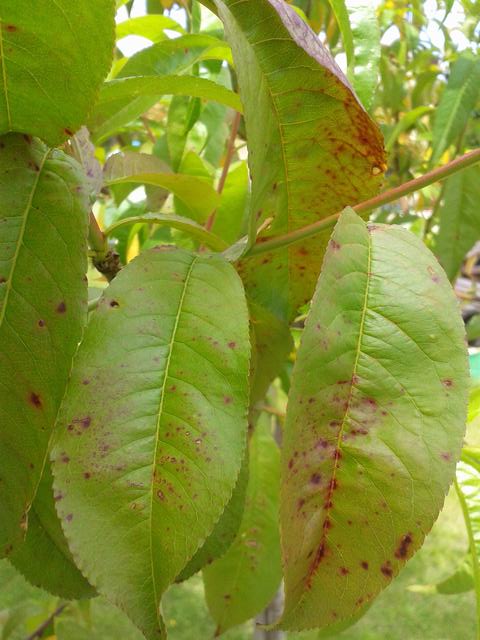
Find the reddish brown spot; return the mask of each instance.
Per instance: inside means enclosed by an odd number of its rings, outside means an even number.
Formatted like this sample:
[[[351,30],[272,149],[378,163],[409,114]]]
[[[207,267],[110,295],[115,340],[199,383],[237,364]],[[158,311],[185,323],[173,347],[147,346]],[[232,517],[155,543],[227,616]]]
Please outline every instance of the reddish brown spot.
[[[337,251],[340,250],[341,246],[339,243],[332,239],[331,241],[330,239],[330,246],[333,251]]]
[[[57,313],[64,314],[66,311],[66,303],[63,301],[59,303],[56,309]]]
[[[333,428],[336,428],[341,426],[341,422],[336,420],[332,420],[331,422],[330,420],[329,426]]]
[[[232,341],[228,343],[228,347],[231,349],[235,349],[236,347],[236,342],[234,341]]]
[[[72,515],[71,513],[67,515],[65,519],[67,522],[71,522],[73,518],[73,513]]]
[[[319,473],[315,473],[311,475],[310,481],[311,483],[315,485],[316,485],[320,484],[321,480],[321,476]]]
[[[340,450],[341,449],[336,448],[332,456],[336,462],[342,458],[342,454]]]
[[[90,380],[86,379],[85,378],[82,382],[83,385],[88,385],[90,382]]]
[[[113,300],[111,300],[110,303],[110,307],[115,308],[115,307],[119,307],[120,306],[118,302],[119,301]]]
[[[389,561],[388,561],[382,565],[380,569],[383,575],[389,578],[391,578],[393,574],[393,571],[391,565]]]
[[[305,499],[301,498],[297,501],[297,510],[299,510],[303,507],[305,503]]]
[[[334,478],[333,477],[330,481],[329,486],[329,491],[332,492],[337,489],[338,484],[336,479]]]
[[[65,453],[62,453],[60,457],[61,462],[63,463],[67,463],[71,460],[70,459]]]
[[[364,570],[368,570],[369,569],[369,565],[367,561],[362,561],[361,564],[361,566]]]
[[[231,599],[231,595],[230,594],[226,594],[223,596],[225,600],[229,600]]]
[[[15,25],[11,24],[6,24],[4,27],[7,32],[14,32],[18,31],[18,29]]]
[[[225,396],[224,399],[224,404],[231,404],[233,400],[231,397],[227,396]]]
[[[325,449],[328,448],[329,444],[327,440],[323,439],[319,439],[316,444],[315,447],[317,448],[321,448]]]
[[[158,490],[157,493],[158,498],[163,501],[165,498],[165,497],[164,493],[160,490]]]
[[[350,572],[348,568],[344,567],[340,567],[339,571],[340,575],[345,576],[349,574]]]
[[[442,382],[442,383],[445,387],[449,388],[453,386],[453,381],[450,379],[444,379]]]
[[[309,397],[308,404],[312,404],[315,403],[315,398],[311,397],[310,399]]]
[[[294,461],[293,458],[291,458],[288,463],[288,468],[291,469],[292,469],[294,465]]]
[[[83,477],[86,479],[90,479],[91,475],[91,473],[89,472],[84,472]]]
[[[41,319],[38,322],[38,326],[42,328],[45,326],[45,321]]]
[[[29,398],[30,403],[36,408],[39,409],[43,408],[42,407],[42,401],[41,396],[33,392],[31,392]]]
[[[74,133],[71,129],[67,128],[64,128],[64,133],[70,137],[74,135]]]
[[[314,558],[311,564],[306,580],[306,585],[307,589],[310,589],[312,585],[312,580],[315,573],[318,567],[321,563],[326,553],[326,546],[325,541],[322,541],[317,550]]]
[[[0,277],[0,284],[6,283],[7,281],[5,277],[1,276]]]
[[[411,533],[407,533],[401,540],[399,545],[394,555],[398,558],[404,558],[407,556],[409,548],[413,541]]]
[[[451,461],[452,458],[450,453],[448,452],[442,452],[440,455],[442,459],[443,459],[448,462]]]

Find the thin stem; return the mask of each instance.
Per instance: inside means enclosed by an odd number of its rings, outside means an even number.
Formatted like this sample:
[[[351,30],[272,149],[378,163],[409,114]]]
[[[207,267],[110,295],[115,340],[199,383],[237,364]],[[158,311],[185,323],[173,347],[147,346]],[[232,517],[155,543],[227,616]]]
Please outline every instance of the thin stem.
[[[39,625],[35,631],[26,638],[26,640],[35,640],[41,638],[43,634],[47,629],[51,623],[57,616],[61,614],[66,607],[67,607],[68,603],[63,603],[58,606],[46,620]]]
[[[89,218],[89,227],[88,238],[89,244],[98,257],[102,257],[107,253],[108,249],[107,241],[105,236],[99,226],[93,211],[90,211]]]
[[[431,184],[444,179],[470,166],[480,162],[480,148],[461,156],[452,161],[400,186],[393,188],[370,199],[353,206],[354,210],[358,213],[368,213],[383,205],[393,202],[404,196],[419,190]],[[299,241],[313,236],[326,229],[333,228],[341,214],[339,212],[328,217],[284,235],[274,237],[267,240],[258,242],[246,253],[245,258],[288,246]]]
[[[241,113],[236,112],[233,120],[227,148],[225,160],[217,188],[218,195],[222,193],[225,185],[231,163],[235,152],[235,142],[238,132],[241,119]],[[206,232],[212,229],[215,220],[216,212],[215,208],[210,215],[205,225]]]
[[[468,539],[472,563],[474,584],[475,586],[477,620],[477,640],[480,640],[480,567],[479,560],[477,555],[474,534],[472,528],[467,504],[464,496],[460,488],[456,479],[455,478],[454,485],[462,511],[465,523]]]

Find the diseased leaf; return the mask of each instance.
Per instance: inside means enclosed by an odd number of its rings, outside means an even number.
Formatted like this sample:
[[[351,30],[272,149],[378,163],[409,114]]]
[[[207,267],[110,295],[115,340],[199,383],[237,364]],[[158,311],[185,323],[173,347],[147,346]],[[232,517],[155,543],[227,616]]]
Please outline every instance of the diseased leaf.
[[[0,62],[2,82],[0,88],[0,133],[15,131],[38,136],[54,147],[76,132],[85,121],[94,101],[99,88],[110,67],[114,42],[114,0],[97,0],[93,3],[89,0],[56,0],[52,2],[45,0],[2,0],[0,30]]]
[[[1,480],[0,485],[0,557],[8,555],[17,549],[25,535],[29,511],[41,477],[51,434],[70,370],[73,355],[81,336],[87,313],[86,255],[88,189],[77,163],[63,152],[47,148],[39,140],[15,134],[0,137],[0,425]]]
[[[158,248],[143,253],[119,273],[105,292],[96,310],[92,314],[77,357],[59,423],[59,439],[53,452],[57,508],[73,554],[79,567],[99,592],[128,613],[149,640],[164,636],[159,608],[161,596],[213,530],[232,494],[244,455],[248,398],[249,340],[247,310],[241,283],[233,268],[218,256],[197,256],[178,250]]]
[[[386,587],[411,555],[419,548],[441,509],[461,448],[465,425],[468,390],[468,371],[463,326],[455,297],[437,261],[418,239],[400,226],[367,225],[349,208],[341,216],[326,252],[323,268],[302,339],[292,379],[282,453],[281,528],[286,595],[285,611],[279,625],[285,629],[298,630],[315,626],[323,627],[351,616]]]
[[[77,568],[71,555],[56,513],[52,486],[53,480],[49,463],[47,464],[38,488],[32,507],[29,512],[28,521],[28,528],[24,543],[9,559],[17,570],[21,572],[30,583],[64,599],[73,600],[92,596],[96,593]]]
[[[480,59],[469,52],[463,52],[452,66],[448,82],[435,113],[432,135],[432,148],[431,165],[437,164],[445,150],[454,142],[463,131],[478,98],[480,83]]]
[[[434,239],[434,251],[450,280],[454,280],[458,274],[465,256],[480,237],[480,166],[474,166],[455,174],[447,179],[444,186],[443,200],[439,209],[439,233]]]
[[[126,152],[111,155],[104,167],[104,178],[107,184],[122,184],[129,183],[151,185],[164,188],[172,192],[185,203],[198,219],[203,220],[218,205],[220,198],[207,179],[186,174],[169,173],[164,171],[164,163],[153,155],[134,152]]]
[[[245,113],[252,185],[251,216],[251,241],[255,237],[256,228],[268,218],[273,218],[271,225],[261,234],[262,238],[288,232],[335,213],[348,204],[354,204],[375,194],[381,184],[385,163],[382,139],[379,130],[358,102],[347,80],[317,37],[288,4],[280,0],[216,0],[217,6],[233,51]],[[240,268],[249,296],[284,319],[290,319],[301,305],[311,298],[320,269],[322,256],[328,237],[326,233],[286,249],[242,261]]]
[[[91,196],[95,199],[101,191],[103,184],[103,171],[100,163],[95,156],[95,148],[90,139],[90,134],[87,128],[83,126],[71,139],[71,144],[74,156],[83,167],[87,180],[90,186],[90,190]]]
[[[244,514],[237,538],[225,555],[203,570],[207,604],[212,615],[217,624],[217,635],[222,632],[253,617],[267,605],[276,593],[281,581],[280,547],[278,529],[278,497],[279,453],[278,448],[271,435],[271,420],[263,415],[258,423],[250,443],[249,476]]]
[[[179,76],[171,75],[158,77],[152,76],[123,78],[105,83],[101,91],[89,124],[93,139],[99,143],[123,126],[136,118],[146,111],[164,95],[183,95],[196,97],[206,100],[212,100],[241,111],[242,107],[238,95],[221,85],[206,79],[189,76]]]
[[[231,498],[215,527],[203,546],[197,552],[178,577],[176,581],[182,581],[187,579],[218,558],[225,554],[237,536],[242,519],[244,509],[247,485],[249,473],[248,458],[248,452],[242,464],[237,483],[235,487]]]

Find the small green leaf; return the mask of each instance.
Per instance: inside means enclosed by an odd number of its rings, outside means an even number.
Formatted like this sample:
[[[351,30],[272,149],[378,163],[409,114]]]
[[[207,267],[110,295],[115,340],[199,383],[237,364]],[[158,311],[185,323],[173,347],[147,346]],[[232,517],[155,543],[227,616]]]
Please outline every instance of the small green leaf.
[[[439,209],[439,230],[438,235],[434,237],[434,251],[450,280],[454,280],[457,276],[466,254],[480,237],[480,166],[474,166],[457,173],[448,178],[444,185],[443,199]]]
[[[278,498],[279,450],[271,435],[271,420],[263,415],[256,427],[250,445],[249,476],[244,514],[238,535],[230,548],[225,555],[203,570],[207,604],[212,615],[218,626],[217,630],[218,634],[253,617],[267,605],[276,593],[281,581],[280,546],[278,528]]]
[[[85,121],[95,100],[97,92],[110,67],[114,42],[114,0],[77,0],[72,4],[71,0],[56,0],[52,2],[45,0],[2,0],[0,28],[0,62],[2,82],[0,88],[0,133],[15,131],[38,136],[54,147],[75,133]]]
[[[206,179],[185,174],[166,173],[163,169],[163,162],[154,156],[135,152],[126,152],[112,155],[107,161],[104,168],[104,177],[107,184],[120,184],[131,183],[157,186],[169,190],[185,203],[198,219],[204,220],[220,201],[220,197]]]
[[[52,485],[53,481],[50,466],[47,463],[32,506],[29,512],[28,521],[28,528],[25,540],[20,549],[9,558],[15,568],[21,572],[30,583],[64,599],[73,600],[92,596],[96,593],[77,568],[71,555],[55,510],[55,505]]]
[[[445,150],[454,142],[463,131],[474,108],[479,94],[480,80],[480,59],[469,52],[463,52],[452,66],[448,82],[437,108],[434,120],[432,136],[432,148],[431,165],[437,164]]]
[[[185,31],[181,25],[170,17],[163,15],[146,15],[128,19],[116,25],[116,38],[119,40],[130,35],[134,35],[141,36],[155,42],[163,40],[167,37],[164,33],[166,29],[184,33]]]
[[[51,150],[38,140],[14,133],[0,138],[0,316],[0,454],[1,458],[0,507],[0,557],[5,556],[16,550],[25,535],[29,511],[43,471],[51,434],[70,370],[72,359],[82,334],[87,312],[86,255],[88,188],[77,162],[59,150]]]
[[[415,236],[401,227],[364,223],[352,210],[346,209],[338,222],[329,245],[293,372],[282,453],[281,525],[286,595],[285,611],[279,626],[292,630],[325,626],[350,617],[385,588],[422,543],[441,509],[461,449],[465,425],[468,388],[468,373],[464,329],[454,294],[435,258]]]
[[[158,247],[141,254],[124,268],[106,290],[96,310],[92,313],[76,361],[58,425],[58,440],[53,452],[57,510],[78,566],[100,593],[125,611],[150,640],[164,636],[159,608],[161,597],[213,530],[232,494],[244,456],[248,399],[247,379],[250,353],[247,310],[242,285],[233,267],[217,256],[197,256],[181,251]]]
[[[146,111],[164,95],[182,95],[193,96],[206,100],[213,100],[241,112],[242,106],[238,95],[221,85],[206,79],[189,76],[177,76],[173,75],[158,77],[152,76],[123,78],[105,83],[101,91],[89,124],[93,139],[98,143],[123,126],[136,118]]]

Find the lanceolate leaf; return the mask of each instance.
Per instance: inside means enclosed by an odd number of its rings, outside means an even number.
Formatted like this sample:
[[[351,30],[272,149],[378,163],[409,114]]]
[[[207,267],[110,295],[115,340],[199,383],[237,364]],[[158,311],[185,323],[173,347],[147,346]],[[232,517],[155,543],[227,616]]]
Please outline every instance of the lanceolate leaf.
[[[185,174],[167,173],[158,169],[159,166],[163,168],[163,162],[154,156],[135,152],[116,153],[108,159],[104,169],[105,181],[109,184],[118,184],[133,183],[157,186],[164,188],[172,192],[186,204],[200,219],[204,219],[219,203],[219,196],[206,179]]]
[[[25,534],[29,510],[41,477],[51,433],[86,317],[87,289],[85,280],[88,190],[76,161],[57,150],[50,150],[39,141],[22,135],[11,134],[0,138],[0,447],[0,557],[15,551]]]
[[[385,160],[380,132],[359,103],[346,79],[328,52],[301,18],[282,0],[216,0],[233,51],[245,113],[252,185],[252,239],[256,226],[268,218],[275,218],[262,237],[284,233],[320,219],[375,194],[381,183]],[[315,287],[328,234],[320,234],[313,240],[258,258],[245,260],[241,269],[249,293],[254,299],[285,318],[293,316],[299,306],[309,300]]]
[[[332,236],[294,369],[287,414],[282,463],[281,524],[286,597],[285,611],[280,626],[290,629],[322,627],[348,617],[379,593],[421,545],[437,516],[454,473],[463,438],[468,390],[468,375],[464,330],[454,295],[437,261],[417,238],[399,226],[367,225],[351,210],[345,210]]]
[[[120,39],[130,35],[136,35],[144,37],[154,42],[163,40],[167,37],[164,32],[165,29],[176,31],[184,33],[183,27],[170,17],[163,15],[146,15],[128,19],[116,25],[116,38]]]
[[[197,256],[182,251],[157,248],[143,253],[123,269],[106,291],[97,309],[93,312],[79,351],[59,422],[59,440],[53,451],[57,509],[78,566],[98,590],[127,612],[149,640],[163,636],[159,608],[161,596],[211,532],[231,497],[244,455],[248,398],[249,339],[247,310],[241,283],[233,268],[219,257]]]
[[[0,133],[18,131],[39,136],[53,146],[58,144],[74,133],[84,122],[91,108],[100,85],[109,70],[114,43],[114,0],[74,0],[58,0],[51,2],[44,0],[2,0],[0,24],[0,65],[1,69],[0,96]]]
[[[29,513],[27,534],[24,542],[17,552],[9,558],[13,565],[34,585],[65,599],[78,599],[91,596],[96,593],[77,568],[69,550],[56,512],[52,484],[53,480],[49,463],[47,464],[38,488],[35,499]]]
[[[220,633],[255,616],[269,603],[280,585],[281,577],[280,548],[278,530],[278,495],[279,453],[278,448],[271,435],[271,420],[263,415],[256,427],[250,445],[249,479],[244,513],[238,536],[226,554],[203,571],[207,603],[211,613],[218,626],[217,633]]]
[[[450,177],[445,183],[442,203],[439,210],[439,233],[434,239],[434,251],[450,280],[456,279],[465,255],[480,237],[480,166],[474,166]]]
[[[480,59],[469,52],[464,52],[452,66],[449,79],[435,114],[432,136],[432,150],[431,165],[437,164],[445,150],[454,142],[463,131],[474,108],[479,94],[480,78]]]
[[[206,79],[189,76],[181,76],[171,75],[158,77],[152,76],[123,78],[106,83],[101,90],[99,98],[89,124],[93,137],[97,142],[102,140],[146,111],[164,95],[183,95],[192,96],[208,100],[212,100],[241,111],[242,107],[239,96],[221,85]]]

